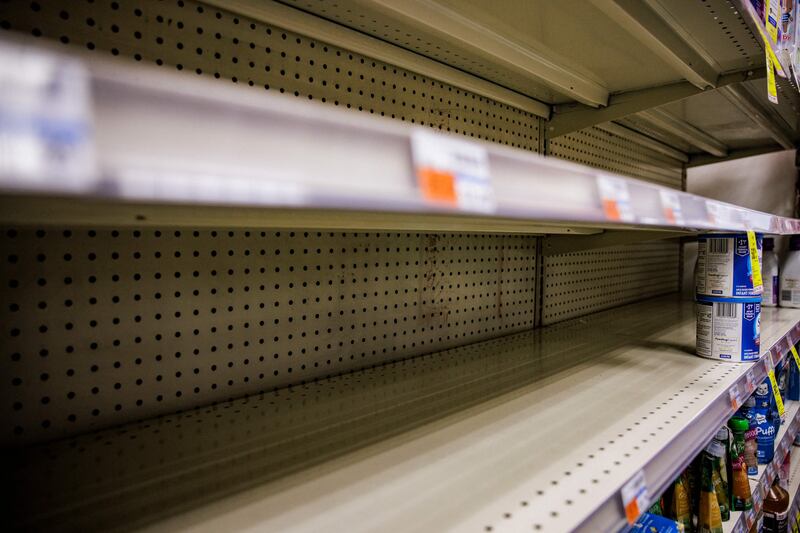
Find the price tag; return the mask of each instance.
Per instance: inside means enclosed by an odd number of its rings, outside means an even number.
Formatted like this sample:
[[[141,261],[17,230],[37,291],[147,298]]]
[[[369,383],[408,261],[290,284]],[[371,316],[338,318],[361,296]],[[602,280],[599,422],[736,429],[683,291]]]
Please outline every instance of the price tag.
[[[483,147],[465,140],[437,134],[426,130],[417,130],[412,135],[412,157],[418,185],[422,198],[430,203],[487,213],[494,212],[496,205],[489,167],[488,151]]]
[[[599,175],[596,179],[602,207],[607,220],[613,221],[634,222],[636,218],[633,209],[627,183],[622,179],[609,176]]]
[[[666,190],[659,190],[662,206],[663,213],[666,220],[669,224],[683,225],[685,223],[680,202],[680,198],[677,192]]]
[[[739,390],[738,386],[734,384],[732,388],[729,391],[730,404],[734,412],[738,410],[741,405]]]
[[[752,509],[745,511],[744,516],[748,530],[753,525],[754,521],[754,511],[755,510]]]
[[[779,391],[774,369],[770,368],[768,375],[771,385],[772,390],[776,403],[780,417],[783,417],[785,412],[785,408]]]
[[[780,0],[764,0],[764,19],[767,32],[774,43],[777,44],[778,40],[778,21],[780,20],[781,14]],[[766,43],[768,47],[770,43]]]
[[[747,391],[749,395],[753,393],[755,389],[755,383],[753,377],[752,371],[748,371],[745,376],[746,386]]]
[[[757,239],[754,231],[749,230],[746,232],[748,243],[749,253],[753,287],[756,294],[761,294],[763,291],[763,282],[761,272],[761,268],[759,260],[759,256],[757,246]]]
[[[784,438],[781,443],[780,446],[781,452],[781,459],[785,456],[788,451],[789,446],[788,439]]]
[[[58,189],[81,189],[93,184],[97,174],[93,132],[91,86],[88,70],[79,62],[4,41],[0,46],[0,118],[0,176],[5,177],[4,182],[24,188],[45,186]]]
[[[649,499],[644,473],[640,470],[622,487],[621,492],[623,506],[625,510],[626,518],[629,524],[633,525],[644,510],[646,510]]]
[[[767,47],[766,60],[767,85],[768,91],[768,100],[774,104],[778,104],[777,89],[775,77],[775,65],[772,58],[772,54],[769,48],[769,44],[765,42],[765,46]]]
[[[790,344],[790,351],[796,364],[798,367],[799,370],[800,368],[800,356],[796,348],[793,344]]]
[[[758,485],[752,495],[753,503],[754,508],[757,509],[759,508],[761,503],[762,497],[761,485]]]

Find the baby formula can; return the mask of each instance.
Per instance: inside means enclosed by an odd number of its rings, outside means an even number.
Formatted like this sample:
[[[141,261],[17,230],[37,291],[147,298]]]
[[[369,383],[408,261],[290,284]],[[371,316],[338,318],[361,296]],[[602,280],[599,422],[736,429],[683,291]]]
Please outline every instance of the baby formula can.
[[[760,353],[760,325],[761,307],[760,298],[736,299],[697,296],[696,306],[697,312],[696,334],[697,338],[697,354],[703,357],[734,362],[749,362],[758,360]]]
[[[747,234],[740,234],[709,234],[701,235],[698,240],[698,256],[696,272],[696,295],[701,296],[707,296],[727,298],[751,298],[759,295],[753,287],[753,273],[750,257]],[[756,234],[759,265],[762,260],[762,234]]]

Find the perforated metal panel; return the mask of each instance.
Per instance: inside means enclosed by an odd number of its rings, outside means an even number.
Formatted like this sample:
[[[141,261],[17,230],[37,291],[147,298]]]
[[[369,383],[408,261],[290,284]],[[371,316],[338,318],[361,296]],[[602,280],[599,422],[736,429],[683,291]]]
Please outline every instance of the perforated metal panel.
[[[208,76],[262,90],[276,91],[368,113],[397,119],[534,151],[540,151],[539,142],[542,120],[532,114],[405,70],[351,52],[190,0],[183,1],[129,0],[91,2],[62,0],[36,2],[11,0],[0,3],[0,27],[89,49],[101,54],[127,57],[195,75]]]
[[[531,328],[534,324],[536,238],[523,236],[451,234],[343,233],[245,230],[7,229],[0,235],[1,265],[2,376],[3,441],[21,442],[41,440],[174,411]]]
[[[545,257],[543,261],[542,324],[549,324],[657,295],[677,291],[679,286],[680,245],[672,242],[655,241]],[[593,127],[551,140],[547,152],[554,156],[679,189],[683,186],[683,169],[681,163],[643,146]]]

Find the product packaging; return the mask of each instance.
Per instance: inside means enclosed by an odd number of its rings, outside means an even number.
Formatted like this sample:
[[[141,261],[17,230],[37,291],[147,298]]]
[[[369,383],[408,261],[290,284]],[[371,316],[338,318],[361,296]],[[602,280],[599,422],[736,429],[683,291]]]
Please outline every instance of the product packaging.
[[[681,524],[662,516],[648,513],[644,513],[631,528],[630,532],[645,533],[684,533],[685,530]]]
[[[696,296],[701,297],[738,298],[760,298],[761,292],[754,286],[753,271],[747,234],[705,234],[698,237],[698,256],[695,281],[696,287]],[[756,234],[756,240],[759,265],[762,260],[762,234]]]
[[[729,420],[728,425],[731,431],[730,461],[731,467],[731,475],[732,509],[737,511],[748,510],[752,508],[753,504],[746,464],[744,460],[744,434],[749,428],[749,424],[746,419],[739,417],[734,417]]]
[[[760,323],[761,311],[760,298],[710,298],[698,296],[696,303],[697,315],[696,332],[697,340],[696,347],[698,355],[713,359],[734,362],[753,362],[760,358]]]

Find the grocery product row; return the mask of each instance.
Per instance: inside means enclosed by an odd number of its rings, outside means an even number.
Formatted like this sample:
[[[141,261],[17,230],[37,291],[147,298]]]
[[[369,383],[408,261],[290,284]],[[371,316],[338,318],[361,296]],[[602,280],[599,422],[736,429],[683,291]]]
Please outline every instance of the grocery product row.
[[[698,253],[695,268],[695,299],[697,306],[697,355],[732,362],[749,362],[758,360],[761,354],[760,335],[762,307],[800,307],[800,236],[791,236],[788,252],[781,262],[777,256],[774,239],[751,231],[740,234],[717,233],[700,235],[698,239]]]
[[[779,362],[741,407],[714,436],[700,453],[638,521],[639,526],[657,527],[659,531],[682,531],[704,533],[720,533],[745,530],[788,533],[788,521],[791,498],[789,494],[790,445],[797,436],[800,421],[797,417],[800,394],[800,358],[786,358]]]

